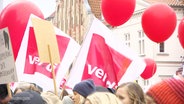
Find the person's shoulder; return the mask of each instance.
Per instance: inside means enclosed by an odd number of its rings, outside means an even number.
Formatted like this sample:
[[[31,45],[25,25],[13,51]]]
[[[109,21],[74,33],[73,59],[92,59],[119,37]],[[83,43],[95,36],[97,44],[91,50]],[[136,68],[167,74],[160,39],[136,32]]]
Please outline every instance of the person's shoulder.
[[[20,93],[14,95],[8,104],[45,104],[44,100],[43,99],[38,92],[31,90],[28,90],[24,91]]]
[[[45,91],[47,92],[43,92],[42,91],[41,96],[46,103],[49,104],[61,104],[61,101],[59,97],[54,93],[50,91]]]

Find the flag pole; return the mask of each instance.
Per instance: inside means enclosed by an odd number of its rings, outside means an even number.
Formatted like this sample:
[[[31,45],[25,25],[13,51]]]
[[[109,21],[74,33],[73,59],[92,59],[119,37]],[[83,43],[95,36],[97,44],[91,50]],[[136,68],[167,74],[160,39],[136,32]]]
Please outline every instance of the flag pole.
[[[68,72],[66,74],[66,81],[63,86],[60,96],[60,98],[63,98],[64,92],[65,88],[66,90],[66,85],[65,85],[68,79],[69,73],[69,69]]]
[[[66,88],[66,86],[65,83],[63,87],[59,98],[63,99],[64,91]]]
[[[55,72],[53,65],[51,54],[50,47],[50,45],[48,45],[48,49],[50,62],[52,70],[52,74],[54,87],[54,91],[57,96],[58,96],[58,92],[56,86]]]

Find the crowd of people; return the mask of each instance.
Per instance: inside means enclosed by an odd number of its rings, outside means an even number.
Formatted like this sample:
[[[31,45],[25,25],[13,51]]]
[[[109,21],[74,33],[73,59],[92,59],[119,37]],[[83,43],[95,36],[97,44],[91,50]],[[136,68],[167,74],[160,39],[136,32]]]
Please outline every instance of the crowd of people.
[[[74,94],[69,94],[66,90],[62,90],[62,97],[61,94],[56,94],[52,91],[48,91],[46,92],[42,91],[42,89],[34,84],[28,83],[28,84],[17,87],[11,94],[13,96],[9,96],[6,84],[0,84],[0,104],[184,104],[184,78],[181,73],[177,72],[176,73],[177,77],[170,78],[162,80],[162,81],[153,85],[145,92],[143,90],[139,84],[135,82],[129,82],[123,83],[116,88],[107,88],[102,86],[96,85],[92,79],[87,79],[80,82],[76,84],[72,90]]]

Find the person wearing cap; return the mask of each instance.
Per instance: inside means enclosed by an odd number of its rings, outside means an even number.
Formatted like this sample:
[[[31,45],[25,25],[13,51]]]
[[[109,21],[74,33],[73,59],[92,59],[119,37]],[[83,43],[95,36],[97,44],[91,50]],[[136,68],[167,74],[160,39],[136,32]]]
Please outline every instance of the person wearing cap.
[[[91,94],[95,92],[96,91],[95,86],[95,85],[92,79],[85,79],[87,80],[83,80],[75,85],[73,89],[73,94],[74,94],[72,98],[74,102],[74,104],[83,104],[85,100],[86,97]]]
[[[156,104],[184,104],[184,81],[179,79],[174,78],[171,78],[163,80],[162,81],[151,86],[146,93],[148,95],[152,97]]]

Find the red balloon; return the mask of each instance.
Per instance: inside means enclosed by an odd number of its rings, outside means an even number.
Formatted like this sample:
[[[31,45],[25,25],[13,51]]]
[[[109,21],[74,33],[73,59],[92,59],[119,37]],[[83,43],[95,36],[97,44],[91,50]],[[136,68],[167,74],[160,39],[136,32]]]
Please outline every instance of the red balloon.
[[[158,3],[151,6],[145,10],[142,16],[142,27],[145,33],[148,37],[151,40],[158,43],[164,42],[166,40],[171,36],[175,29],[177,23],[176,18],[176,14],[173,9],[166,4]]]
[[[136,1],[134,0],[102,0],[101,6],[102,8],[102,13],[104,17],[104,18],[106,21],[107,22],[111,25],[113,26],[117,26],[121,25],[129,20],[129,19],[132,15],[134,11],[136,3]]]
[[[155,61],[149,58],[145,58],[144,60],[146,64],[146,68],[145,69],[141,75],[142,78],[144,79],[148,79],[152,77],[155,73],[157,68]]]
[[[3,28],[8,27],[8,28],[10,35],[12,45],[14,56],[15,60],[16,59],[20,46],[27,24],[30,14],[33,14],[41,18],[45,18],[44,17],[41,11],[35,4],[30,1],[26,0],[15,0],[15,1],[11,3],[6,7],[3,9],[0,15],[0,28]]]
[[[184,50],[184,17],[180,22],[178,30],[178,35],[179,41],[181,45],[183,48]]]

